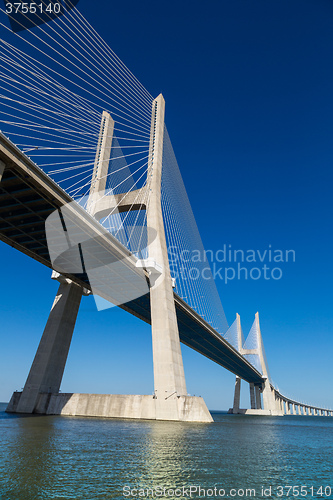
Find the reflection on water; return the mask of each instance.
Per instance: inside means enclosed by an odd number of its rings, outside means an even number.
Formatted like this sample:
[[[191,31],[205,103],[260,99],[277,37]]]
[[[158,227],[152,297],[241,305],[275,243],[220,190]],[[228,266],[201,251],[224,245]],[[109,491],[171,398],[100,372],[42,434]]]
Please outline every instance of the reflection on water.
[[[214,414],[215,424],[201,424],[60,417],[18,417],[0,412],[1,451],[0,456],[0,498],[8,500],[44,500],[54,499],[97,500],[123,499],[123,486],[128,485],[132,488],[173,488],[195,485],[205,488],[256,488],[256,498],[261,498],[261,487],[304,484],[316,486],[330,485],[333,471],[333,419],[322,417],[257,417]]]

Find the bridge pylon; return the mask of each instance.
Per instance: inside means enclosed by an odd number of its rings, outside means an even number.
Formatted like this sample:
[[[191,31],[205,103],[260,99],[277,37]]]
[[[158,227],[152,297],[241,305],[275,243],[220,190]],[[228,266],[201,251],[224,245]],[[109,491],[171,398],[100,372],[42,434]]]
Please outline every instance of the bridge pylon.
[[[191,420],[197,414],[202,421],[213,421],[204,402],[201,398],[189,397],[187,393],[178,327],[165,233],[161,201],[161,184],[163,160],[163,147],[165,102],[161,93],[153,102],[152,109],[149,162],[147,181],[150,187],[149,202],[147,209],[147,226],[156,232],[156,238],[150,242],[148,249],[149,260],[156,263],[161,269],[161,274],[150,281],[150,299],[153,353],[154,375],[154,395],[156,407],[156,418],[171,420]]]
[[[106,180],[108,172],[115,123],[110,114],[103,112],[95,162],[87,205],[87,211],[98,220],[115,211],[120,212],[145,208],[147,213],[147,229],[154,234],[155,238],[148,242],[148,259],[137,260],[136,267],[143,267],[148,276],[150,300],[154,374],[154,395],[110,395],[59,393],[61,383],[82,296],[88,291],[55,271],[52,276],[61,283],[34,360],[22,393],[15,391],[7,408],[7,412],[93,416],[203,422],[212,422],[213,420],[202,398],[189,396],[187,394],[172,282],[169,264],[161,201],[161,184],[163,157],[163,145],[165,104],[163,96],[159,95],[153,102],[152,109],[150,142],[146,185],[140,189],[117,195],[106,191]]]
[[[87,290],[54,271],[51,278],[59,281],[60,285],[39,345],[24,387],[22,393],[14,393],[6,411],[20,413],[46,413],[52,393],[58,395],[69,351],[82,296],[89,294]],[[87,206],[87,211],[94,215],[95,207],[105,190],[107,173],[111,152],[111,148],[114,126],[114,121],[108,112],[103,111],[99,137]]]
[[[240,409],[240,399],[241,381],[240,377],[236,376],[235,391],[233,408],[229,409],[229,413],[239,414],[266,415],[283,415],[284,413],[280,403],[280,399],[276,397],[276,393],[271,384],[260,327],[259,318],[259,313],[257,312],[247,340],[244,343],[239,313],[236,317],[234,325],[236,324],[236,346],[238,351],[244,356],[255,356],[259,368],[262,374],[263,382],[260,384],[249,383],[250,395],[250,409]]]

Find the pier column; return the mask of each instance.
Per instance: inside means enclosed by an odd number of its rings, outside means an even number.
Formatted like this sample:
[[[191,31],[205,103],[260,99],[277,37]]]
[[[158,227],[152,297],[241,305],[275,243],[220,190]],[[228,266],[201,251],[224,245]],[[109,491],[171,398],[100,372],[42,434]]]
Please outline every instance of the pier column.
[[[254,384],[252,383],[249,384],[250,394],[250,401],[251,409],[255,409],[256,407],[255,392],[254,388]]]
[[[161,203],[161,188],[164,124],[165,102],[161,93],[153,102],[147,183],[150,184],[150,197],[147,209],[147,227],[156,230],[156,238],[149,244],[149,257],[162,267],[162,272],[156,279],[150,283],[150,296],[152,333],[155,395],[157,419],[179,420],[177,398],[187,394],[177,320],[169,264]]]
[[[0,183],[2,179],[2,178],[5,168],[5,164],[1,159],[0,162]]]
[[[270,383],[270,382],[267,377],[263,385],[262,395],[263,397],[263,408],[272,412],[272,413],[276,413],[277,409],[276,407],[275,400],[274,390],[272,390]]]
[[[262,370],[263,377],[265,381],[262,385],[262,389],[263,409],[271,412],[271,414],[281,414],[279,410],[277,409],[275,399],[275,392],[272,388],[270,382],[268,372],[268,368],[265,361],[264,350],[261,332],[260,328],[259,315],[258,311],[255,315],[255,320],[252,328],[255,327],[257,335],[258,347],[258,353]]]
[[[236,375],[235,387],[234,398],[233,409],[233,413],[238,413],[238,411],[240,407],[240,400],[241,382],[241,378],[237,376]]]
[[[60,285],[32,365],[25,385],[16,409],[16,413],[33,413],[37,404],[39,394],[44,393],[58,393],[60,387],[74,329],[77,315],[83,292],[82,288],[69,280],[64,280]]]
[[[241,378],[236,375],[235,385],[234,398],[232,413],[238,413],[240,408],[240,400],[241,382]],[[237,341],[237,348],[240,353],[242,352],[242,345],[240,316],[237,312],[236,314],[236,318],[235,323],[236,321]]]
[[[259,386],[255,386],[255,393],[256,409],[262,409],[261,399],[261,395],[260,388]]]
[[[280,408],[282,413],[285,414],[284,405],[283,399],[281,397],[279,401],[280,405]]]
[[[290,403],[287,401],[286,402],[286,411],[287,415],[291,415]]]

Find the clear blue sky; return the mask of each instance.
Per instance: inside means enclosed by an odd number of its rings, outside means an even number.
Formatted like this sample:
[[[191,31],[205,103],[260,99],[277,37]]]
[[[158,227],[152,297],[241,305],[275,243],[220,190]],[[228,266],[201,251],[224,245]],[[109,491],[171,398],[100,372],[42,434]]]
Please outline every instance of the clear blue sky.
[[[333,407],[331,353],[333,349],[332,243],[333,79],[333,3],[329,0],[209,0],[205,4],[197,1],[139,2],[130,0],[121,2],[100,1],[93,6],[88,0],[79,0],[79,9],[153,96],[162,92],[166,100],[166,123],[205,247],[217,251],[225,244],[237,249],[294,249],[297,262],[283,265],[282,280],[234,280],[226,285],[216,280],[229,325],[239,311],[246,335],[258,309],[271,374],[282,392],[299,399]],[[98,313],[91,298],[83,298],[62,387],[65,392],[152,393],[153,387],[150,327],[117,308]],[[7,401],[14,390],[23,386],[57,289],[49,270],[8,246],[1,244],[2,267],[0,400]],[[232,403],[235,376],[182,345],[188,392],[205,397],[209,409],[227,409]],[[243,400],[245,406],[248,400],[246,387]]]

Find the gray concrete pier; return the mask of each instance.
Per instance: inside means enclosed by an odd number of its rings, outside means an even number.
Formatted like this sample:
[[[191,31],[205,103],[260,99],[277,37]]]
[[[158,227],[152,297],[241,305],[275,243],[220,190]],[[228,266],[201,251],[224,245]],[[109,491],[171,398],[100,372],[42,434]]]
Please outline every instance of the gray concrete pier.
[[[39,395],[41,393],[51,394],[59,391],[72,337],[79,308],[83,292],[82,288],[69,280],[64,279],[60,285],[32,365],[20,399],[16,408],[16,413],[34,413]]]

